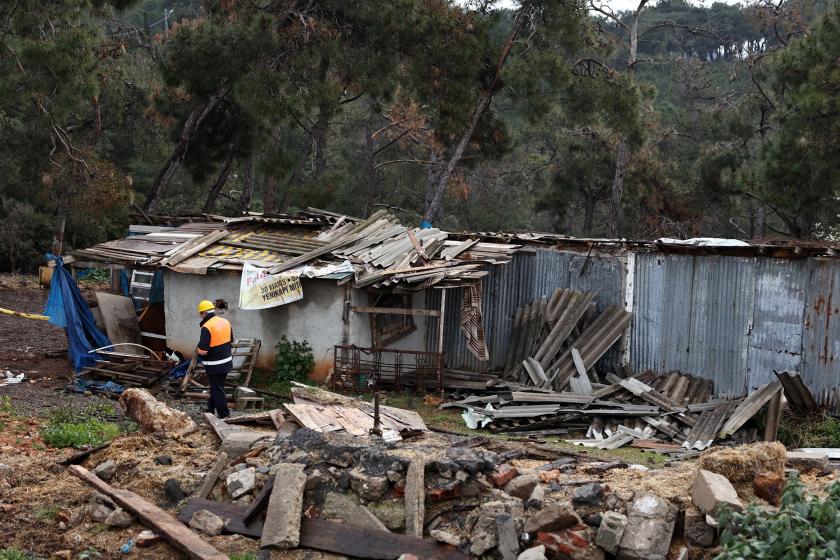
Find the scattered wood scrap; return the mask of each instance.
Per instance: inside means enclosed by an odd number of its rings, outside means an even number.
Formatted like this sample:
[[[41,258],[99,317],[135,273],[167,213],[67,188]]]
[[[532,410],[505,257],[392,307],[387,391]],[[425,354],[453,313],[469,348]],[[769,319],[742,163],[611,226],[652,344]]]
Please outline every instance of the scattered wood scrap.
[[[228,560],[228,555],[222,553],[216,549],[168,513],[129,490],[114,488],[83,467],[76,465],[72,465],[67,468],[71,473],[109,497],[120,506],[133,513],[145,524],[161,535],[174,546],[191,558],[199,560]]]

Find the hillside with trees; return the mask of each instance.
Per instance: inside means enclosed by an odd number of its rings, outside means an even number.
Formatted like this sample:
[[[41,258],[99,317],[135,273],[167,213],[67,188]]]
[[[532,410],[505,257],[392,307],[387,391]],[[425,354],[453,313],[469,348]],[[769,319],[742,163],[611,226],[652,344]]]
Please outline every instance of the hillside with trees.
[[[546,230],[581,236],[638,238],[718,236],[743,238],[831,238],[838,228],[840,44],[840,8],[836,2],[805,0],[700,6],[682,0],[640,1],[633,11],[617,12],[599,0],[523,0],[513,9],[497,9],[492,2],[436,0],[280,0],[258,2],[254,0],[17,0],[0,4],[0,151],[0,270],[27,270],[40,263],[46,251],[65,252],[119,235],[143,214],[286,212],[310,206],[363,216],[385,206],[407,223],[429,222],[448,230]]]

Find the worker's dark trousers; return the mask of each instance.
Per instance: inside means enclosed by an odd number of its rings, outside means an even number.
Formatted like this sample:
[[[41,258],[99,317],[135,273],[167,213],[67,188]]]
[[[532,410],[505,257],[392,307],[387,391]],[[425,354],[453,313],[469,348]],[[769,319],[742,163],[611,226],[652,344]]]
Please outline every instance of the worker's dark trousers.
[[[208,375],[210,390],[210,397],[208,403],[208,412],[215,413],[218,418],[225,418],[229,416],[230,412],[228,408],[225,394],[224,385],[226,374],[219,374],[215,375]]]

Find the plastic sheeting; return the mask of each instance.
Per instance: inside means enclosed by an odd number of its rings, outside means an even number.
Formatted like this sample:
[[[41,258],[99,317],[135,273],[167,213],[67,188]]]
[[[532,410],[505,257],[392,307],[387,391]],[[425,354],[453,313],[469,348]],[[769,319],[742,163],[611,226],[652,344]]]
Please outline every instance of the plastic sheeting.
[[[49,322],[66,330],[68,342],[68,353],[76,372],[103,358],[97,354],[89,352],[94,349],[111,345],[110,339],[97,328],[93,315],[84,300],[73,278],[64,268],[62,259],[48,253],[47,260],[54,260],[56,264],[52,277],[50,291],[44,314],[49,317]]]

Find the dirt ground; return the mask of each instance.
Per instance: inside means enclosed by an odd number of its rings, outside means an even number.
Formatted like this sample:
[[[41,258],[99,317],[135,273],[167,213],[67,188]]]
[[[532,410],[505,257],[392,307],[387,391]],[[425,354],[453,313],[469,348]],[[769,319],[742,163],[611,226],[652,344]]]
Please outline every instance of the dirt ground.
[[[26,374],[28,382],[0,387],[0,549],[15,547],[37,558],[50,558],[58,551],[69,551],[69,558],[137,558],[160,560],[185,557],[166,542],[122,554],[119,548],[146,528],[138,522],[125,529],[109,528],[82,514],[93,493],[93,489],[70,474],[56,463],[73,454],[76,450],[48,448],[38,432],[57,408],[79,409],[109,401],[104,397],[66,392],[73,375],[67,358],[54,355],[67,349],[63,331],[45,322],[0,314],[0,368]],[[199,420],[200,430],[177,440],[137,432],[121,435],[107,448],[91,455],[82,465],[90,469],[110,458],[119,464],[111,485],[132,491],[176,515],[179,504],[171,503],[162,490],[166,481],[175,478],[188,495],[196,490],[217,458],[218,443],[215,435]],[[616,469],[596,478],[618,492],[644,491],[658,494],[677,504],[687,500],[696,466],[690,462],[664,468],[663,461],[633,451],[616,457],[628,462],[645,464],[652,469]],[[34,313],[42,313],[47,295],[32,278],[0,276],[0,307]],[[223,535],[206,539],[220,551],[246,558],[328,559],[337,557],[310,551],[272,552],[270,556],[259,556],[259,542],[236,535]],[[403,403],[395,396],[391,405],[407,405],[421,413],[428,424],[454,429],[460,424],[458,415],[421,402]],[[818,491],[837,478],[837,471],[823,477],[802,477],[807,486]],[[581,470],[562,474],[557,481],[592,478]],[[538,468],[544,461],[511,461],[519,468]],[[736,488],[746,502],[755,498],[749,485]],[[171,402],[196,417],[198,406]],[[158,464],[157,456],[170,456],[172,464]],[[575,449],[576,453],[589,454],[588,450]],[[604,461],[611,457],[592,454]],[[122,416],[117,405],[115,415]]]

